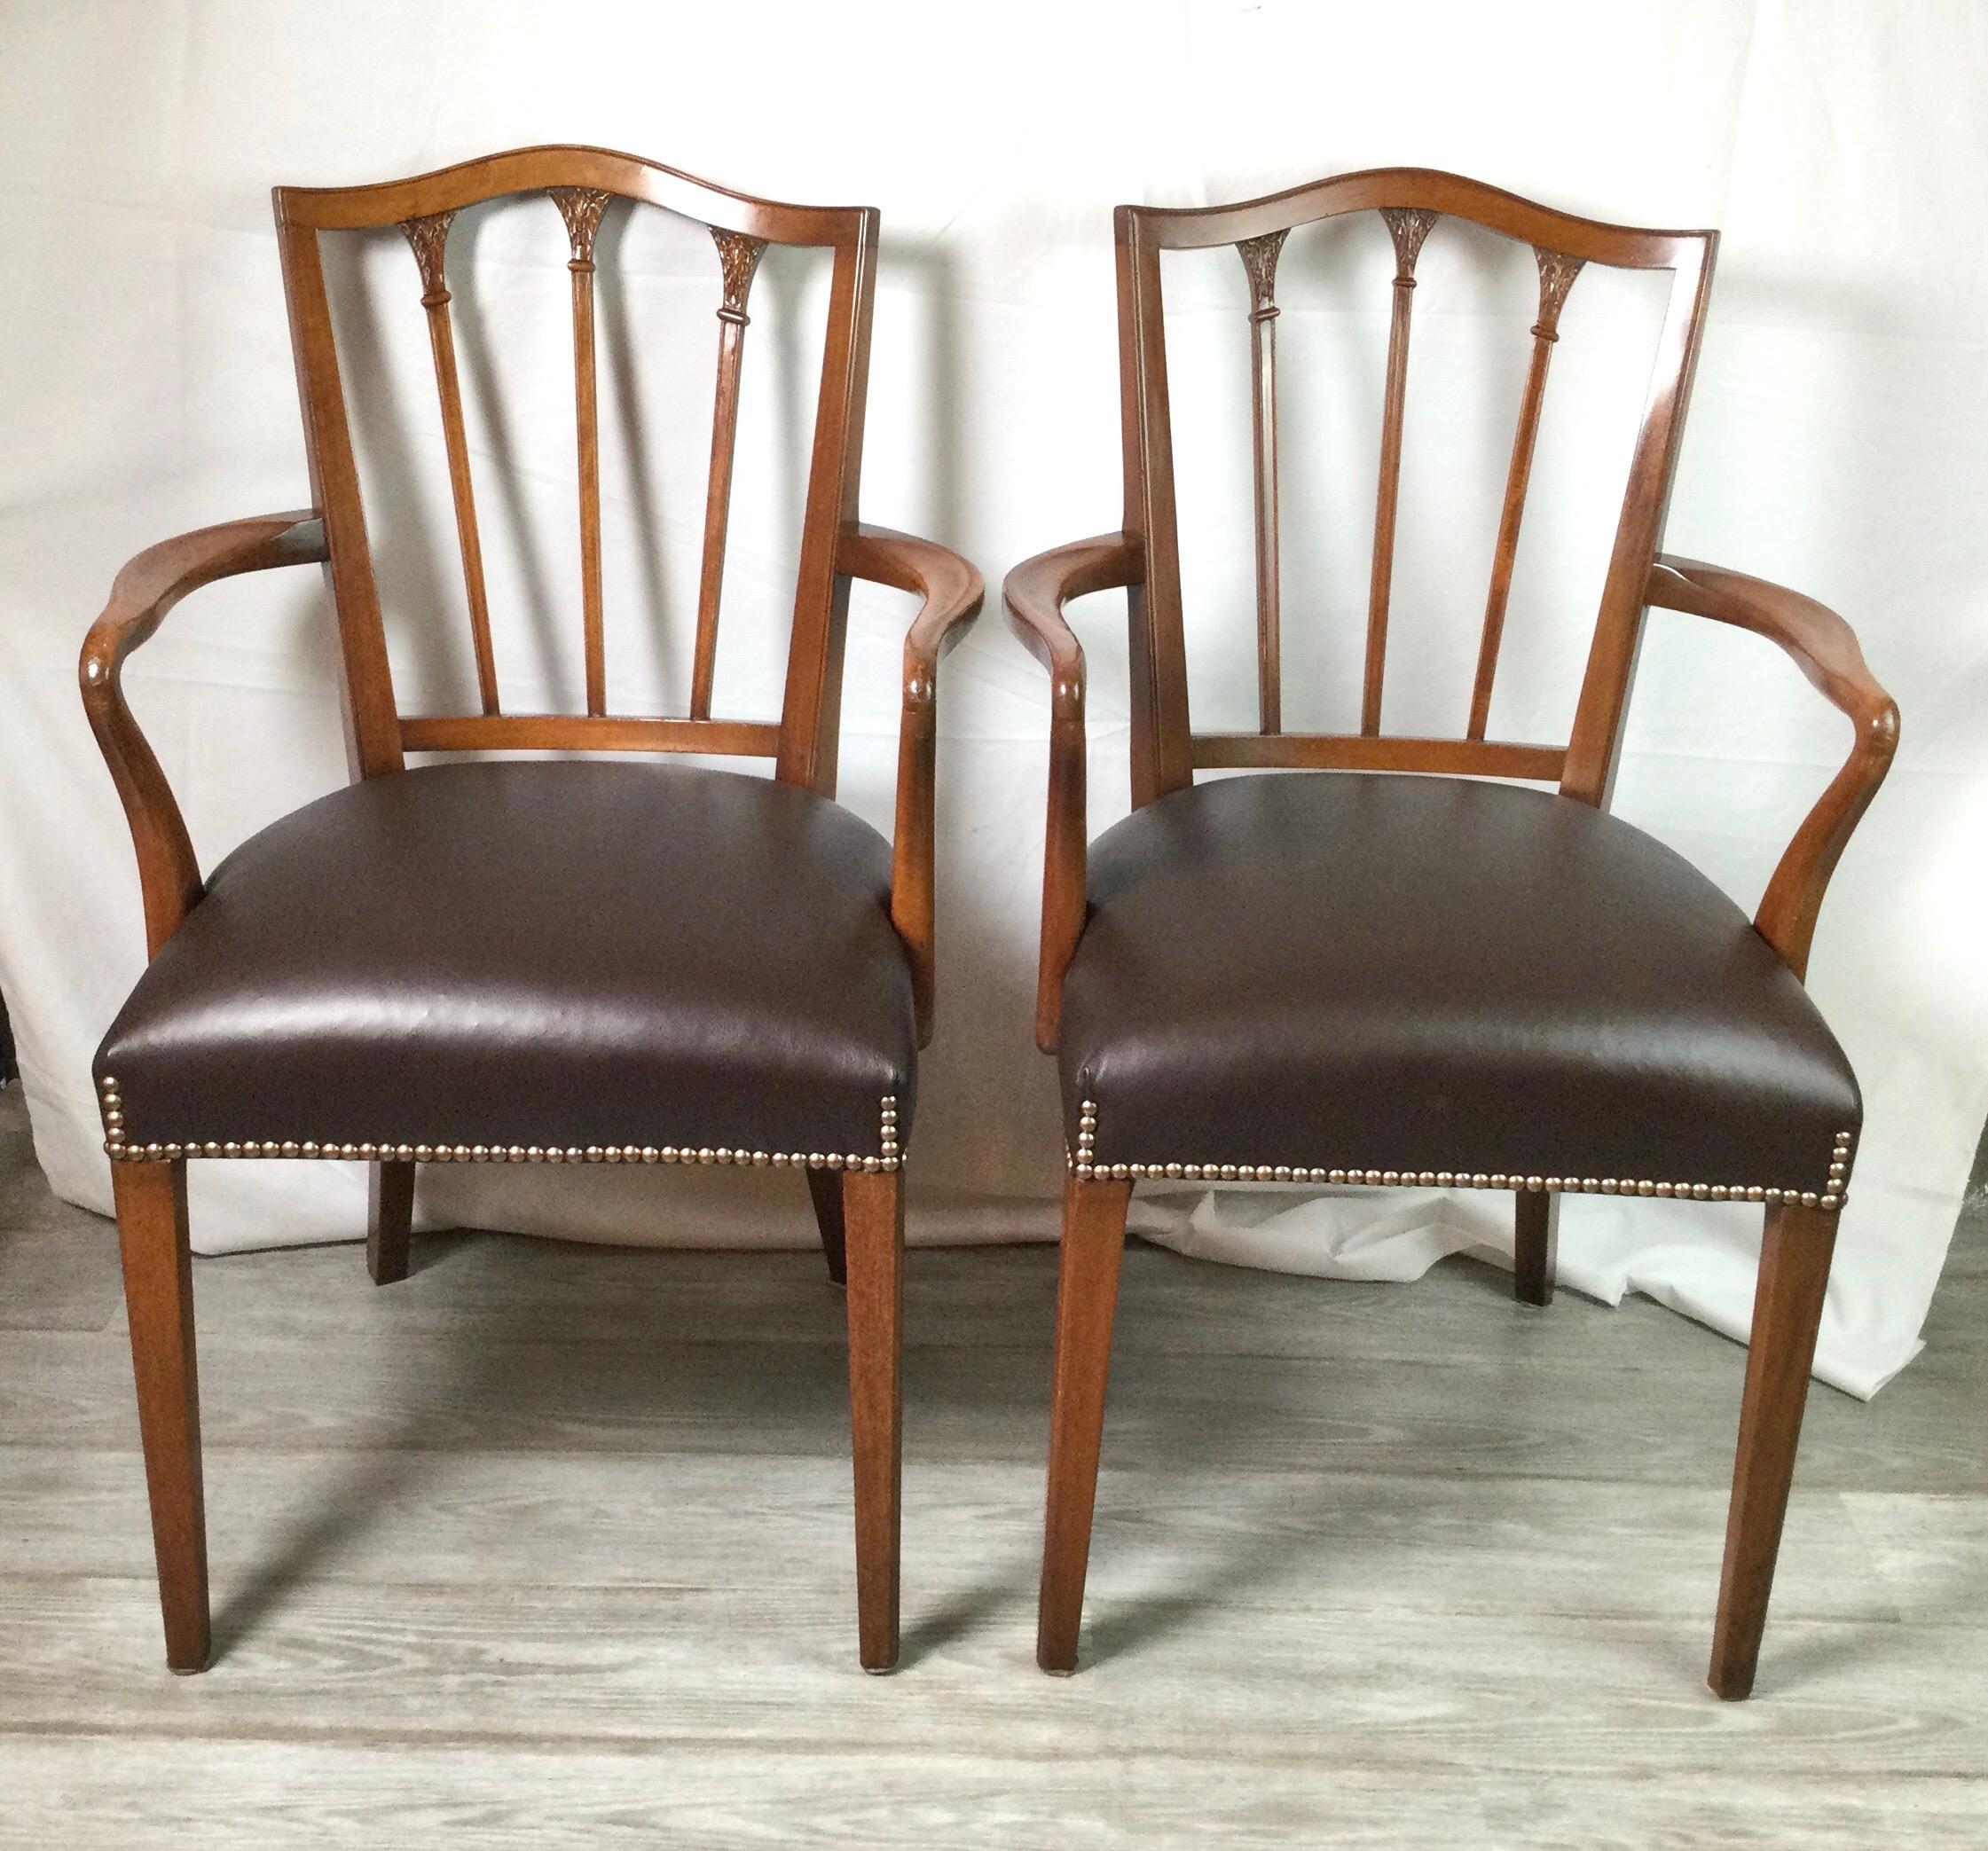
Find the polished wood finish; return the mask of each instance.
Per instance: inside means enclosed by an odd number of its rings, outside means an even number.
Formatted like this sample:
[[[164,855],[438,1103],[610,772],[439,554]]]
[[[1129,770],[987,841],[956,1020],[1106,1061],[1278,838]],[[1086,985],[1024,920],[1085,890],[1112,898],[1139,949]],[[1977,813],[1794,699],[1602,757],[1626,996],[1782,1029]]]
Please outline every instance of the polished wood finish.
[[[1838,1213],[1780,1205],[1767,1210],[1749,1346],[1709,1682],[1721,1698],[1740,1700],[1752,1692],[1786,1510],[1835,1237]]]
[[[1177,210],[1122,206],[1116,214],[1125,504],[1123,529],[1045,553],[1015,569],[1003,589],[1011,623],[1052,677],[1052,722],[1036,1039],[1046,1052],[1056,1048],[1064,979],[1087,919],[1085,663],[1064,607],[1090,592],[1125,586],[1129,630],[1131,794],[1135,807],[1186,786],[1201,769],[1297,768],[1505,777],[1552,783],[1566,798],[1607,804],[1646,608],[1664,606],[1750,629],[1778,642],[1857,728],[1851,753],[1783,853],[1755,922],[1800,977],[1825,888],[1851,831],[1884,777],[1898,736],[1897,709],[1869,673],[1847,624],[1814,601],[1738,574],[1657,553],[1704,319],[1717,233],[1638,229],[1577,218],[1458,176],[1403,168],[1344,176],[1249,202]],[[1463,739],[1394,737],[1380,732],[1415,266],[1425,240],[1447,216],[1463,219],[1531,247],[1540,279],[1531,359],[1514,436]],[[1273,363],[1267,341],[1277,257],[1291,233],[1324,217],[1379,211],[1395,246],[1395,270],[1359,735],[1283,733],[1281,672],[1266,641],[1279,634]],[[1566,745],[1492,741],[1485,735],[1552,350],[1570,288],[1585,264],[1670,272],[1670,292],[1573,725]],[[1245,266],[1253,327],[1252,425],[1255,444],[1259,731],[1197,734],[1190,727],[1181,599],[1160,252],[1237,245]],[[1798,1280],[1787,1230],[1818,1212],[1772,1207],[1740,1457],[1714,1687],[1744,1695],[1763,1620],[1823,1275],[1810,1240]],[[1042,1588],[1045,1668],[1073,1666],[1111,1315],[1102,1227],[1123,1222],[1126,1185],[1070,1182],[1057,1372],[1059,1462],[1053,1470]],[[1556,1264],[1557,1196],[1542,1190],[1516,1197],[1514,1292],[1523,1303],[1550,1303]]]
[[[713,230],[723,276],[724,301],[718,312],[720,326],[716,394],[690,707],[692,718],[710,718],[719,607],[735,450],[743,338],[750,319],[745,310],[751,281],[765,247],[764,240]]]
[[[558,730],[553,716],[528,716],[532,749],[672,750],[766,756],[770,739],[777,777],[833,796],[848,576],[837,565],[845,530],[856,528],[877,221],[874,209],[790,206],[740,194],[640,159],[591,147],[555,146],[515,151],[400,182],[346,188],[278,188],[276,200],[316,500],[323,509],[340,622],[355,772],[364,775],[398,768],[404,751],[513,749],[517,735],[457,716],[397,715],[319,252],[320,239],[338,231],[434,222],[505,195],[546,192],[558,207],[567,229],[571,278],[585,712]],[[625,720],[607,713],[605,600],[601,578],[597,369],[593,321],[595,243],[602,213],[618,198],[656,205],[706,224],[718,244],[720,297],[719,372],[689,717],[618,734],[593,723]],[[778,726],[711,718],[711,694],[743,348],[745,286],[759,254],[768,244],[823,248],[832,264],[821,382],[810,462],[785,696]],[[482,719],[497,718],[486,687]]]
[[[157,953],[201,893],[201,874],[180,810],[154,755],[130,712],[120,683],[127,656],[151,636],[171,608],[190,592],[220,578],[283,565],[321,561],[326,557],[324,524],[308,510],[212,526],[157,545],[138,554],[120,571],[105,610],[93,625],[83,644],[79,671],[85,713],[113,777],[132,834],[140,879],[149,955]]]
[[[1517,1301],[1543,1306],[1552,1304],[1556,1281],[1558,1226],[1560,1198],[1556,1192],[1520,1190],[1516,1197],[1513,1294]]]
[[[904,1264],[902,1173],[845,1172],[841,1179],[847,1258],[846,1298],[855,1504],[856,1553],[860,1663],[867,1671],[882,1672],[894,1668],[899,1653],[899,1573],[901,1510],[901,1337]]]
[[[911,961],[921,1042],[929,1041],[933,1025],[935,934],[936,752],[938,670],[940,659],[959,643],[984,601],[984,584],[978,570],[959,556],[930,542],[868,523],[858,523],[842,532],[836,561],[839,573],[916,594],[923,603],[906,635],[902,662],[902,698],[893,851],[892,917]]]
[[[1003,585],[1004,605],[1015,633],[1049,672],[1051,686],[1049,786],[1046,820],[1042,929],[1036,1018],[1036,1043],[1045,1053],[1056,1050],[1064,976],[1083,926],[1086,913],[1087,820],[1086,671],[1083,652],[1064,615],[1064,606],[1080,596],[1140,583],[1143,569],[1143,551],[1122,531],[1070,545],[1037,557],[1011,571]]]
[[[555,186],[548,189],[564,220],[571,249],[570,263],[575,381],[579,543],[582,577],[585,675],[587,714],[600,717],[607,711],[599,475],[599,431],[593,306],[595,269],[593,254],[601,216],[611,195],[608,190],[578,186]]]
[[[1436,772],[1550,781],[1558,777],[1566,756],[1559,749],[1505,741],[1467,741],[1397,735],[1353,735],[1214,733],[1195,735],[1191,758],[1195,768],[1295,768],[1372,771]]]
[[[480,537],[450,310],[452,296],[445,281],[445,241],[454,214],[446,213],[405,222],[402,226],[415,256],[423,285],[422,305],[427,313],[432,358],[443,418],[444,441],[479,690],[483,713],[497,714],[500,706]]]
[[[126,1306],[169,1667],[181,1674],[202,1670],[210,1657],[208,1560],[185,1163],[116,1164],[112,1168]]]
[[[1066,1675],[1075,1669],[1094,1509],[1115,1310],[1131,1183],[1066,1179],[1060,1258],[1047,1499],[1037,1635],[1037,1661],[1044,1671]]]
[[[416,1163],[398,1161],[374,1161],[369,1165],[369,1203],[367,1251],[368,1271],[376,1286],[404,1281],[409,1273]]]
[[[1397,271],[1394,280],[1383,414],[1382,438],[1371,573],[1368,626],[1363,681],[1361,733],[1371,737],[1379,733],[1385,677],[1387,632],[1391,595],[1410,342],[1416,263],[1420,247],[1434,223],[1434,214],[1424,209],[1385,208],[1380,210],[1395,247]]]
[[[494,750],[688,752],[769,758],[777,778],[834,796],[845,620],[853,580],[860,576],[921,598],[905,640],[902,733],[891,906],[913,976],[922,1038],[932,1025],[937,670],[983,600],[979,575],[945,547],[861,522],[857,506],[878,225],[875,209],[799,207],[749,198],[636,158],[580,146],[516,151],[381,186],[276,190],[275,206],[314,508],[205,529],[153,547],[126,566],[82,654],[83,702],[122,800],[138,851],[150,952],[158,953],[202,893],[202,877],[183,818],[119,686],[123,662],[187,592],[231,574],[309,561],[326,565],[339,628],[349,757],[355,778],[395,773],[413,753]],[[719,252],[720,351],[695,651],[688,718],[608,712],[593,302],[596,234],[615,199],[648,202],[702,221]],[[488,200],[546,193],[563,218],[570,251],[585,714],[502,713],[444,259],[452,219]],[[420,273],[476,666],[479,712],[402,715],[396,702],[320,246],[326,235],[392,226],[406,234]],[[711,682],[735,440],[747,288],[767,244],[822,248],[832,270],[782,712],[778,722],[711,718]],[[184,1166],[178,1162],[115,1165],[172,1663],[195,1669],[208,1649],[189,1298],[185,1289]],[[831,1271],[840,1277],[846,1243],[858,1504],[860,1612],[864,1663],[881,1668],[895,1657],[901,1196],[896,1173],[809,1173]],[[416,1165],[389,1161],[372,1165],[367,1264],[379,1283],[406,1277]]]
[[[1276,333],[1275,271],[1285,233],[1277,232],[1238,245],[1251,285],[1252,412],[1253,458],[1260,730],[1268,735],[1281,732],[1281,600],[1277,460]]]
[[[1159,253],[1253,241],[1350,213],[1381,212],[1395,245],[1396,266],[1362,709],[1362,734],[1379,736],[1412,295],[1418,254],[1445,216],[1469,221],[1562,262],[1671,271],[1672,286],[1647,402],[1635,448],[1561,786],[1568,794],[1602,802],[1612,773],[1642,609],[1642,584],[1659,539],[1702,320],[1717,234],[1622,227],[1564,214],[1460,176],[1412,168],[1346,175],[1244,204],[1190,208],[1120,208],[1118,215],[1127,530],[1146,558],[1143,595],[1132,600],[1131,697],[1134,804],[1143,804],[1190,781],[1194,766],[1186,686]]]
[[[1838,615],[1812,600],[1755,577],[1669,555],[1656,560],[1646,582],[1646,600],[1651,605],[1685,611],[1752,631],[1779,644],[1819,691],[1854,723],[1853,751],[1804,820],[1777,865],[1756,914],[1755,924],[1798,976],[1804,976],[1816,922],[1829,880],[1852,832],[1882,784],[1896,750],[1900,725],[1896,704],[1871,675],[1852,630]]]
[[[843,1196],[843,1175],[830,1171],[807,1170],[805,1175],[830,1282],[839,1286],[846,1284],[846,1238]]]
[[[405,751],[551,750],[606,750],[636,752],[705,752],[732,756],[771,757],[779,750],[780,729],[770,723],[609,716],[499,715],[495,716],[408,716],[399,721],[398,736]]]
[[[1552,347],[1557,343],[1559,315],[1581,263],[1546,250],[1534,251],[1541,276],[1539,317],[1532,329],[1534,345],[1520,406],[1494,555],[1493,573],[1482,626],[1466,736],[1475,741],[1484,738],[1521,522],[1537,435]]]

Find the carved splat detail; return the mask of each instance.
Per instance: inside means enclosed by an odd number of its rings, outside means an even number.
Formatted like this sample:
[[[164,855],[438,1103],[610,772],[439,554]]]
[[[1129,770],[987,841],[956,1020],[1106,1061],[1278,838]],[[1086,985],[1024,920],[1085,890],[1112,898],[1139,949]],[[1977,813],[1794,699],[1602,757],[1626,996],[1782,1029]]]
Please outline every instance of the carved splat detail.
[[[1412,283],[1415,267],[1422,244],[1441,215],[1434,211],[1416,208],[1380,208],[1381,215],[1387,226],[1395,246],[1397,260],[1397,282]]]
[[[1253,300],[1251,319],[1260,321],[1273,318],[1279,313],[1274,300],[1275,279],[1277,260],[1288,233],[1286,230],[1279,230],[1261,236],[1241,240],[1236,247],[1245,266]]]
[[[745,325],[749,318],[744,310],[756,270],[766,247],[766,240],[711,226],[711,232],[719,255],[723,283],[723,304],[718,312],[720,319]]]
[[[452,299],[444,282],[444,251],[446,238],[454,213],[448,211],[404,221],[400,227],[412,247],[418,265],[423,286],[422,306],[432,308],[445,304]]]
[[[1583,260],[1536,247],[1534,252],[1540,276],[1539,318],[1532,332],[1542,340],[1556,341],[1558,319],[1574,279],[1583,266]]]
[[[572,267],[592,267],[593,246],[602,214],[612,195],[604,190],[578,187],[554,187],[547,191],[562,213],[570,236]]]

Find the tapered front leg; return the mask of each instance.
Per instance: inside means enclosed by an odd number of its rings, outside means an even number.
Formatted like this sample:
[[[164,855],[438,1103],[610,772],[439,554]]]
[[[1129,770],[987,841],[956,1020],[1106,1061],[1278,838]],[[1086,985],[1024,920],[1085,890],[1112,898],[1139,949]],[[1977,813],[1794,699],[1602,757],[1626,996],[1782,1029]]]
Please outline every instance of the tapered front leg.
[[[1556,1280],[1559,1194],[1522,1189],[1516,1195],[1514,1296],[1519,1302],[1547,1306],[1552,1300]]]
[[[112,1171],[134,1370],[169,1665],[177,1673],[195,1673],[206,1667],[210,1653],[209,1604],[185,1161],[114,1161]]]
[[[1044,1548],[1039,1605],[1038,1663],[1044,1671],[1066,1675],[1075,1668],[1094,1508],[1116,1300],[1131,1182],[1080,1180],[1073,1176],[1066,1181],[1061,1246]]]
[[[1837,1227],[1838,1213],[1780,1204],[1767,1210],[1747,1369],[1724,1564],[1709,1682],[1717,1695],[1732,1701],[1748,1697],[1753,1687]]]
[[[901,1460],[901,1318],[903,1268],[903,1215],[900,1172],[845,1171],[839,1180],[847,1251],[846,1306],[855,1502],[856,1554],[860,1664],[866,1671],[883,1672],[894,1668],[898,1656]]]
[[[846,1243],[843,1196],[844,1176],[833,1172],[810,1169],[805,1173],[830,1281],[839,1286],[846,1283]]]
[[[404,1281],[409,1273],[416,1164],[412,1161],[373,1162],[369,1178],[368,1269],[376,1286]]]

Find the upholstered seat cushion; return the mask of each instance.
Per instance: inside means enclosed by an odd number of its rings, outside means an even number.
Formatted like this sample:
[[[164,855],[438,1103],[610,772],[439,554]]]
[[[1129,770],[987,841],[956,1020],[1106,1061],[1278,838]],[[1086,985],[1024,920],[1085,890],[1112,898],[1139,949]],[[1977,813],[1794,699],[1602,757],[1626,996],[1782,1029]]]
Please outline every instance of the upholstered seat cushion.
[[[866,823],[820,796],[750,775],[643,762],[526,761],[443,765],[365,780],[312,803],[248,840],[214,871],[203,897],[147,969],[98,1050],[96,1074],[114,1080],[130,1145],[331,1144],[700,1149],[864,1157],[885,1156],[884,1099],[892,1096],[901,1139],[913,1112],[914,1006],[907,958],[888,917],[890,848]]]
[[[1641,1183],[1828,1193],[1860,1121],[1859,1093],[1845,1056],[1796,978],[1733,903],[1679,856],[1628,824],[1558,795],[1465,779],[1326,773],[1245,776],[1204,783],[1143,806],[1091,846],[1088,920],[1067,975],[1059,1055],[1070,1149],[1100,1165],[1281,1166],[1416,1180],[1425,1173],[1593,1188]]]

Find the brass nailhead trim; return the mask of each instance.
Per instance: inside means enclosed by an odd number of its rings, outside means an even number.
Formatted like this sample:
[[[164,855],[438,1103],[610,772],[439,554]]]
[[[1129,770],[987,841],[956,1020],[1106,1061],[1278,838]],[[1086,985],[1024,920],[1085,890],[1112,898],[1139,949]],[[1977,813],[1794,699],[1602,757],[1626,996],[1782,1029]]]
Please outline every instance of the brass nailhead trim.
[[[897,1172],[907,1163],[897,1136],[896,1095],[884,1095],[880,1106],[880,1154],[790,1153],[716,1147],[607,1145],[551,1147],[493,1144],[320,1143],[313,1141],[238,1141],[178,1143],[125,1143],[122,1135],[124,1119],[119,1082],[106,1075],[99,1083],[107,1156],[116,1162],[169,1161],[185,1158],[312,1158],[444,1163],[604,1163],[711,1165],[877,1173]]]
[[[1775,1204],[1827,1210],[1839,1210],[1847,1196],[1848,1156],[1854,1136],[1847,1131],[1836,1134],[1827,1189],[1820,1191],[1765,1187],[1662,1181],[1641,1179],[1543,1176],[1504,1173],[1327,1168],[1286,1165],[1163,1163],[1103,1164],[1095,1161],[1096,1105],[1088,1100],[1081,1102],[1077,1149],[1066,1155],[1066,1169],[1079,1180],[1117,1180],[1151,1179],[1494,1189],[1552,1193],[1577,1193]]]

